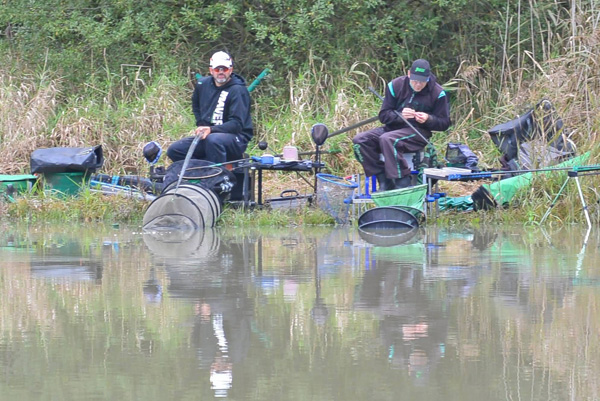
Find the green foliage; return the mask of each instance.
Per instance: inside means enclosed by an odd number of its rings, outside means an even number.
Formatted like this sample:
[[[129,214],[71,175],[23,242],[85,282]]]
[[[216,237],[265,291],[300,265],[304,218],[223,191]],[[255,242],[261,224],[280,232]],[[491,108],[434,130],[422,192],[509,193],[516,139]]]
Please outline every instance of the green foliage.
[[[453,1],[439,0],[427,3],[405,1],[389,2],[380,0],[262,0],[215,2],[132,1],[102,2],[87,0],[50,0],[46,1],[8,0],[0,3],[0,27],[6,34],[0,38],[0,46],[31,64],[45,65],[65,76],[68,84],[83,89],[87,84],[105,91],[126,78],[131,72],[141,68],[150,71],[205,71],[209,55],[215,50],[226,49],[236,57],[238,72],[254,77],[265,67],[273,68],[278,79],[283,79],[287,69],[299,70],[314,56],[328,60],[333,72],[356,61],[366,61],[373,64],[383,76],[390,78],[404,71],[413,58],[429,57],[439,76],[451,76],[465,59],[489,68],[507,61],[515,68],[526,62],[522,51],[530,51],[534,60],[557,48],[546,43],[545,34],[565,27],[565,9],[548,0],[533,2],[479,1]],[[517,56],[506,59],[507,52]]]

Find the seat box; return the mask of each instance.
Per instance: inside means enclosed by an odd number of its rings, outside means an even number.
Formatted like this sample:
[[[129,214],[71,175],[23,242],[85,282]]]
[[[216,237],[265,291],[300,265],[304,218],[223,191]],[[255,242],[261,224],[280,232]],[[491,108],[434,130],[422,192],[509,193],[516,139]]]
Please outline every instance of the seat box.
[[[34,175],[0,175],[0,192],[10,195],[17,193],[23,193],[31,191],[35,185],[37,181],[38,177]]]

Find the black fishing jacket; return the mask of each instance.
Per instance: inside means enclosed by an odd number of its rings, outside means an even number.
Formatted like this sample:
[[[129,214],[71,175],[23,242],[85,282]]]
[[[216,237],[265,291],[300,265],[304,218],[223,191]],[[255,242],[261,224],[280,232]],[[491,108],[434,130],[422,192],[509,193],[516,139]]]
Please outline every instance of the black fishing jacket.
[[[250,98],[244,78],[232,72],[231,79],[223,86],[217,87],[212,76],[202,77],[196,85],[192,97],[192,108],[196,121],[196,126],[211,126],[211,132],[229,133],[241,135],[247,142],[253,137],[253,128],[250,111]]]
[[[403,108],[408,107],[420,112],[424,112],[430,115],[428,119],[424,124],[419,123],[414,119],[409,119],[408,122],[420,131],[425,137],[430,138],[433,131],[445,131],[450,127],[451,123],[448,98],[442,87],[438,84],[435,76],[431,73],[429,83],[419,92],[415,92],[410,85],[408,76],[403,76],[396,78],[387,84],[385,96],[379,115],[379,119],[385,126],[385,131],[387,132],[404,128],[409,126],[394,111],[401,113]]]

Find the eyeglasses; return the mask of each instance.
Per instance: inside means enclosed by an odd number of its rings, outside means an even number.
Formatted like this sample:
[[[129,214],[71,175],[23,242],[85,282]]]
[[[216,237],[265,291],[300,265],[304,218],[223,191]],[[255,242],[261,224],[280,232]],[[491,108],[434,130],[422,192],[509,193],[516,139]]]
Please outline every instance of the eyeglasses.
[[[232,68],[223,66],[218,66],[211,69],[215,70],[213,71],[220,72],[224,72],[226,73]]]

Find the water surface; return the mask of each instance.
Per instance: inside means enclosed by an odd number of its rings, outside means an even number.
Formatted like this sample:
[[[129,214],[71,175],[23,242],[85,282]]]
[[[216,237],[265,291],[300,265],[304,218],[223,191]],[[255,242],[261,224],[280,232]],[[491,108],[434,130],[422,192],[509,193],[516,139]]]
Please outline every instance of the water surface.
[[[0,400],[200,400],[218,398],[250,400],[600,400],[600,270],[597,263],[599,236],[576,228],[547,232],[538,228],[497,230],[454,231],[428,227],[395,246],[382,246],[359,234],[355,228],[294,228],[257,230],[223,229],[180,235],[143,235],[137,227],[8,227],[0,237]]]

